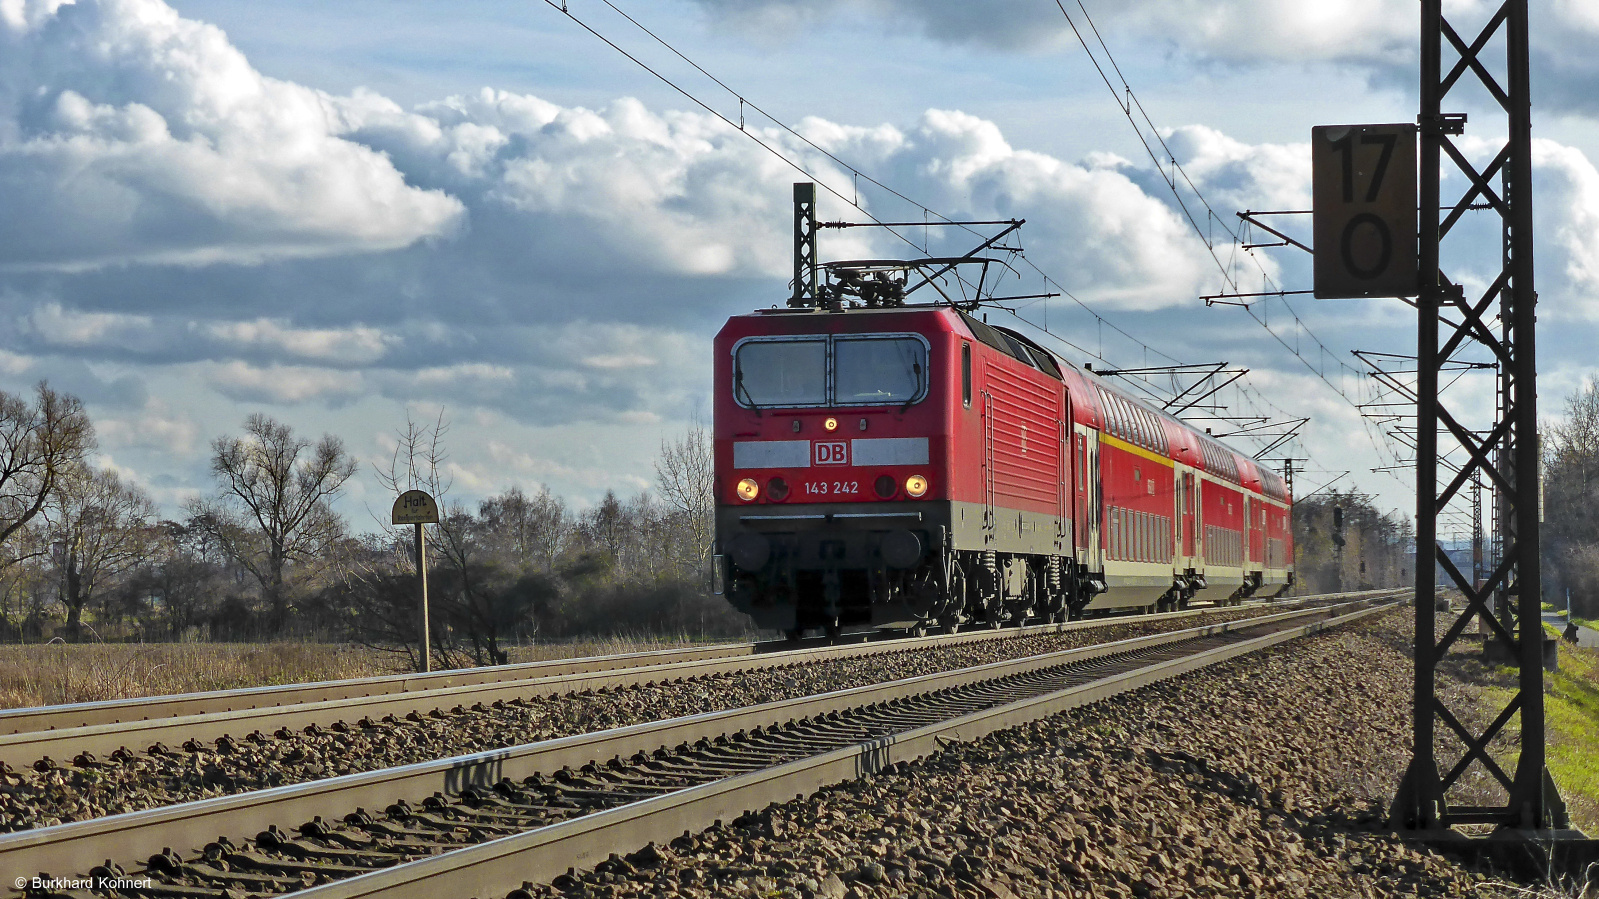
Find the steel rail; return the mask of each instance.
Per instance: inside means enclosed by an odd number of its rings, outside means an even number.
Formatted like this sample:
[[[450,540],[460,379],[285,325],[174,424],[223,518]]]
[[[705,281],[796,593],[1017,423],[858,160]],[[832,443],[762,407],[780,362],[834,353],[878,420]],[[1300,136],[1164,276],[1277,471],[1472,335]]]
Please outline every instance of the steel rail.
[[[815,642],[759,641],[586,657],[442,671],[429,674],[407,674],[190,693],[0,710],[0,735],[46,731],[298,705],[378,696],[426,692],[465,686],[527,681],[540,678],[636,669],[694,661],[789,653],[815,647]],[[1133,622],[1177,620],[1216,611],[1216,606],[1150,616],[1084,619],[1062,624],[1039,624],[993,631],[973,631],[894,640],[884,651],[905,647],[917,647],[1053,633]],[[1277,605],[1287,608],[1306,603],[1372,595],[1383,591],[1295,597]],[[843,644],[853,646],[874,643],[870,638]]]
[[[239,739],[259,730],[281,733],[344,722],[426,715],[436,711],[462,709],[537,696],[553,696],[690,679],[764,669],[1002,639],[1159,620],[1157,615],[1122,619],[1089,619],[1078,622],[899,640],[808,647],[782,652],[703,658],[611,669],[585,670],[512,680],[313,702],[0,735],[0,764],[23,768],[43,759],[107,756],[120,750],[147,750],[154,745],[213,742],[225,737]]]
[[[1314,618],[1313,627],[1353,605],[1371,609],[1381,600],[1369,599],[1338,607],[1302,610],[1222,623],[974,667],[729,711],[705,714],[434,761],[21,832],[0,837],[0,871],[32,873],[78,871],[88,859],[143,859],[167,848],[214,844],[220,837],[243,841],[279,823],[339,817],[361,807],[382,808],[398,801],[423,802],[436,795],[457,796],[471,789],[486,790],[511,779],[546,775],[609,758],[619,758],[708,741],[730,734],[821,720],[839,713],[962,688],[979,689],[985,684],[1098,659],[1158,651],[1191,641]]]
[[[1394,608],[1394,604],[1374,607],[1139,669],[1133,672],[990,709],[755,772],[743,774],[435,856],[299,891],[296,899],[432,899],[447,887],[449,895],[503,896],[527,882],[547,881],[571,870],[589,868],[616,854],[673,838],[764,807],[809,795],[824,787],[878,772],[890,766],[932,755],[950,743],[975,740],[983,736],[1308,635]]]

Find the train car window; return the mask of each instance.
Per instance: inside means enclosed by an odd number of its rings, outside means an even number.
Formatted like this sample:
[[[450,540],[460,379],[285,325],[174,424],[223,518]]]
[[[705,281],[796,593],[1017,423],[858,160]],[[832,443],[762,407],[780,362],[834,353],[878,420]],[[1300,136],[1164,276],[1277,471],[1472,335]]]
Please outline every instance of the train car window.
[[[834,340],[833,403],[842,406],[909,403],[920,399],[926,393],[927,377],[927,354],[925,345],[921,341],[910,338],[859,338],[838,337]]]
[[[1103,430],[1115,435],[1116,431],[1115,416],[1109,395],[1102,388],[1099,392]]]
[[[733,382],[734,398],[739,404],[748,407],[793,406],[819,406],[827,404],[827,341],[823,339],[808,340],[752,340],[740,344],[735,351]]]
[[[963,342],[961,354],[961,371],[963,404],[964,408],[970,408],[972,400],[972,357],[971,344]]]

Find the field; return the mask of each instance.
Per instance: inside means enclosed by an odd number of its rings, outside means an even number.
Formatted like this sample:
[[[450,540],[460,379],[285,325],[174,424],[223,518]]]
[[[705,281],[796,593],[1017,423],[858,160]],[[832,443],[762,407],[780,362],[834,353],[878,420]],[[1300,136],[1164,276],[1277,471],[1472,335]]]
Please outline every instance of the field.
[[[0,709],[384,675],[405,671],[405,657],[348,644],[288,643],[240,644],[195,643],[131,644],[69,644],[0,645]],[[511,647],[510,661],[519,662],[663,649],[691,644],[688,638],[643,637],[598,639]]]
[[[1599,683],[1599,650],[1579,648],[1562,642],[1559,649],[1559,670],[1545,674],[1546,764],[1566,803],[1574,826],[1589,833],[1599,832],[1599,749]],[[1486,716],[1497,714],[1513,695],[1515,668],[1501,667],[1490,671],[1497,684],[1484,690],[1480,696],[1479,715]],[[1519,734],[1519,725],[1513,720],[1505,729],[1511,747]],[[1510,751],[1497,759],[1504,765],[1514,765],[1515,753]],[[1514,767],[1505,767],[1506,772],[1514,773]]]

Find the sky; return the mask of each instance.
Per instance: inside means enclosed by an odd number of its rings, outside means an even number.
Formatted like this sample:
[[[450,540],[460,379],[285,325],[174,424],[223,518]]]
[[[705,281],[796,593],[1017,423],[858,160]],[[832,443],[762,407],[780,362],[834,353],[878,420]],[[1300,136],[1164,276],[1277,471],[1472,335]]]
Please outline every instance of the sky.
[[[791,183],[818,180],[824,220],[1025,219],[1018,260],[999,293],[1062,295],[990,312],[990,322],[1023,328],[1072,361],[1118,366],[1226,362],[1251,373],[1221,396],[1229,415],[1311,420],[1284,452],[1299,459],[1298,494],[1328,482],[1369,492],[1381,510],[1411,511],[1414,490],[1388,444],[1351,403],[1376,396],[1352,350],[1414,353],[1415,313],[1397,300],[1324,301],[1301,295],[1208,307],[1199,297],[1227,292],[1310,288],[1309,256],[1294,249],[1232,247],[1237,211],[1310,208],[1309,130],[1316,124],[1413,121],[1417,104],[1417,8],[1412,0],[1130,0],[1059,5],[1047,0],[648,0],[525,2],[121,0],[0,0],[0,317],[0,389],[24,393],[41,380],[83,398],[99,430],[100,462],[147,489],[169,515],[212,487],[209,445],[259,410],[311,437],[335,433],[364,465],[340,507],[362,529],[391,502],[375,477],[408,419],[448,422],[450,499],[470,504],[511,487],[547,486],[577,507],[651,487],[658,448],[710,414],[711,338],[728,316],[784,302],[791,265]],[[1591,373],[1599,310],[1599,7],[1585,0],[1533,3],[1534,195],[1542,415],[1550,418]],[[962,252],[977,238],[955,229],[823,232],[822,259]],[[1475,213],[1446,250],[1446,271],[1479,291],[1498,271],[1496,222]],[[1462,148],[1480,160],[1504,140],[1487,95],[1462,89],[1449,104],[1470,117]],[[1165,145],[1159,170],[1123,111],[1122,76]],[[1210,250],[1166,185],[1171,155],[1214,212],[1182,195]],[[1468,373],[1452,389],[1467,410],[1491,413],[1492,382]],[[1446,16],[1474,35],[1492,10],[1478,0],[1446,0]],[[1070,27],[1074,22],[1094,49],[1116,96]],[[1272,220],[1308,239],[1307,216]],[[1459,194],[1461,177],[1445,175],[1445,197]],[[1237,423],[1202,422],[1224,435]]]

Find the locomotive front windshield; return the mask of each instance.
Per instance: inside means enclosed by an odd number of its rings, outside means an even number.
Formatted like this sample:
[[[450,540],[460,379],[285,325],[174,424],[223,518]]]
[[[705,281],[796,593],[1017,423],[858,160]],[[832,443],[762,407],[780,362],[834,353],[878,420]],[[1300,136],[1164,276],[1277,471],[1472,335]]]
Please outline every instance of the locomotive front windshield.
[[[739,347],[735,355],[734,390],[735,398],[740,404],[754,406],[818,406],[827,404],[827,383],[826,374],[828,343],[825,339],[746,342]]]
[[[919,401],[927,391],[927,345],[915,336],[873,336],[803,339],[747,340],[735,350],[733,394],[736,401],[745,407],[788,407],[904,405]]]
[[[920,397],[924,384],[926,349],[920,341],[905,338],[841,339],[834,340],[834,405],[904,404]]]

